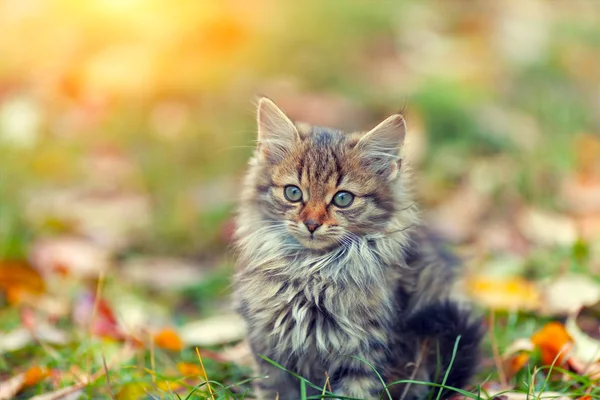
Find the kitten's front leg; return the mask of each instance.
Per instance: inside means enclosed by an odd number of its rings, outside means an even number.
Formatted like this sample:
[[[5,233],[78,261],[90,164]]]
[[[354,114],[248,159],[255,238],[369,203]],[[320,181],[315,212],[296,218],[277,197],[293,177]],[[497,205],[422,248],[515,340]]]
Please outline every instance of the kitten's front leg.
[[[380,393],[384,390],[384,386],[380,379],[368,364],[363,361],[350,357],[343,359],[343,363],[336,368],[331,376],[332,378],[332,389],[335,395],[339,395],[367,400],[380,398]],[[382,365],[381,362],[371,362],[378,361],[371,358],[360,357],[374,365]]]
[[[300,396],[299,385],[298,380],[286,371],[276,367],[258,356],[259,352],[254,352],[257,369],[261,377],[254,382],[254,385],[257,399],[262,400],[298,400]],[[254,351],[255,346],[252,346]]]
[[[267,377],[258,379],[254,383],[257,399],[264,400],[273,400],[277,399],[282,400],[298,400],[300,397],[299,388],[299,384],[296,379],[291,376],[287,372],[270,365],[261,365],[259,369],[261,374]]]

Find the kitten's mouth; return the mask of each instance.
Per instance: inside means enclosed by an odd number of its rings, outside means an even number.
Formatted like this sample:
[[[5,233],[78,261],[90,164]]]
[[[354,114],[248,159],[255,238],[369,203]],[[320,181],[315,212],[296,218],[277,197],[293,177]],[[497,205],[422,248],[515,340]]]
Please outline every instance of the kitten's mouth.
[[[336,246],[337,242],[333,240],[316,235],[313,232],[309,235],[294,235],[298,242],[305,247],[309,249],[316,250],[324,250],[332,248]]]

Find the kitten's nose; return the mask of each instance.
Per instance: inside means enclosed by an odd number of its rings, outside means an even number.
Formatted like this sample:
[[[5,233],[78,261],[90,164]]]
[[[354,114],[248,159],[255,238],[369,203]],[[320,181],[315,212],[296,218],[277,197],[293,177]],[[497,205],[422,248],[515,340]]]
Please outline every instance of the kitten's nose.
[[[319,226],[322,226],[314,220],[310,219],[304,222],[308,230],[312,233],[314,233]]]

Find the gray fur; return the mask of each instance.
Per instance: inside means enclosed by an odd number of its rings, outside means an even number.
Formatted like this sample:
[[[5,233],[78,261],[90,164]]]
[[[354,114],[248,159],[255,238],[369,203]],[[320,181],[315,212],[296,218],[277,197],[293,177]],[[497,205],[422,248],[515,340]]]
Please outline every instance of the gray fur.
[[[386,164],[381,161],[382,150],[375,155],[360,155],[377,159],[376,170],[365,180],[381,180],[382,196],[389,196],[394,207],[385,208],[385,202],[356,204],[357,215],[380,212],[382,222],[353,234],[350,227],[331,226],[327,232],[337,238],[336,244],[325,248],[308,248],[297,239],[301,226],[292,220],[296,214],[287,207],[278,208],[273,181],[279,167],[257,152],[250,162],[237,218],[237,245],[239,254],[235,279],[235,299],[237,307],[246,320],[249,340],[255,355],[262,354],[319,385],[324,385],[326,373],[332,378],[331,387],[336,394],[368,399],[377,397],[384,388],[369,366],[352,356],[360,357],[373,365],[389,379],[397,379],[396,372],[402,377],[431,378],[428,370],[422,368],[412,371],[418,355],[418,339],[401,336],[402,320],[427,304],[447,298],[453,278],[453,265],[441,257],[437,247],[423,231],[417,208],[411,198],[407,182],[409,176],[405,165],[397,172],[394,153],[386,147],[385,155],[394,155]],[[378,148],[365,142],[371,133],[347,135],[339,131],[297,126],[304,150],[279,149],[277,163],[299,163],[298,179],[312,181],[312,193],[320,193],[315,170],[304,164],[319,165],[320,171],[330,168],[339,174],[338,183],[352,175],[348,168],[361,169],[361,158],[350,158],[353,147],[371,149]],[[268,377],[256,384],[260,399],[298,399],[298,386],[296,379],[256,357],[259,371]],[[385,143],[394,143],[389,132],[385,131]],[[411,387],[410,393],[417,395],[424,390]],[[397,126],[402,118],[389,119]],[[402,352],[403,346],[411,347],[411,351]],[[404,134],[395,144],[400,146]],[[417,247],[417,254],[408,254]],[[384,174],[390,164],[390,173]],[[268,120],[274,127],[278,123]],[[319,196],[326,197],[324,190]]]

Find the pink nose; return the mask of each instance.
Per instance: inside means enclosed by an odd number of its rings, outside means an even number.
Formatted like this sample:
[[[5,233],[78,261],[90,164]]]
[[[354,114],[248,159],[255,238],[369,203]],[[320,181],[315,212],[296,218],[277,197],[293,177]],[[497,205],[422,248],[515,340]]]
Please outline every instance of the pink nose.
[[[304,222],[308,230],[312,233],[313,233],[322,225],[318,223],[314,220],[310,219]]]

